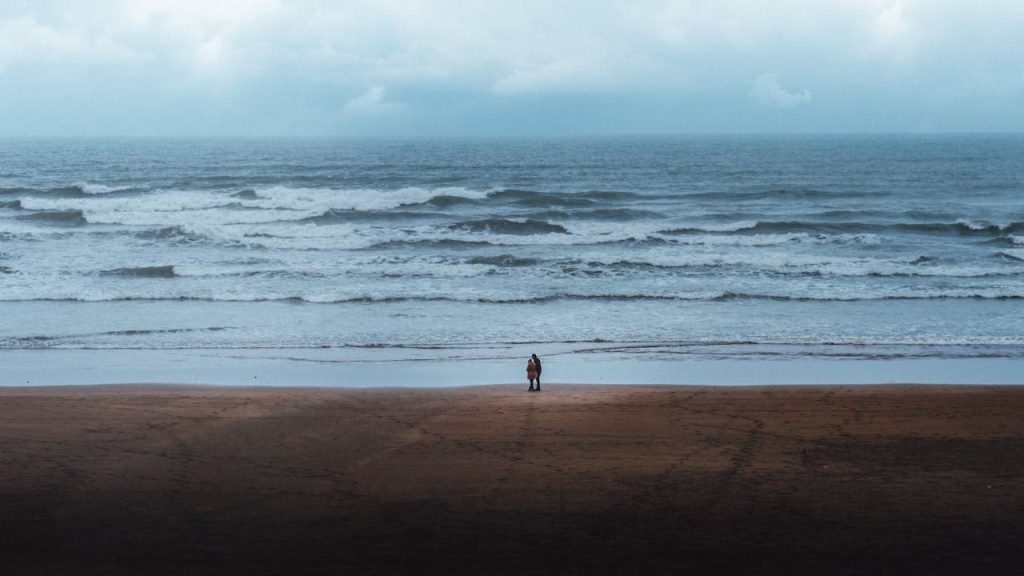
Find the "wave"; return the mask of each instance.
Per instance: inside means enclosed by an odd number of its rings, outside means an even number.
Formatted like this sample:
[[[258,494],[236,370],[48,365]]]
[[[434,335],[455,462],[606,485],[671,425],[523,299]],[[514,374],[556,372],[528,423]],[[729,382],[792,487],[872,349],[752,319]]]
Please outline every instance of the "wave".
[[[298,222],[321,224],[327,224],[370,221],[427,220],[445,218],[444,214],[432,212],[388,211],[373,210],[369,211],[361,211],[352,209],[346,210],[331,209],[319,215],[302,219]]]
[[[655,211],[624,208],[616,209],[594,209],[571,211],[551,210],[529,213],[528,218],[545,220],[550,219],[575,220],[592,220],[625,221],[647,219],[658,219],[665,218],[664,214]]]
[[[838,219],[843,218],[850,219],[848,218],[881,217],[891,216],[891,213],[879,210],[838,209],[836,210],[828,210],[804,215],[810,217],[827,218]]]
[[[1024,261],[1024,249],[1013,249],[1011,250],[1004,250],[998,253],[998,255],[1017,261]]]
[[[525,258],[507,254],[495,256],[480,256],[471,258],[467,260],[467,264],[478,265],[485,265],[501,267],[527,267],[540,265],[543,261],[536,258]]]
[[[702,356],[711,355],[719,358],[748,356],[761,358],[810,357],[846,359],[882,360],[920,358],[1021,358],[1024,354],[1020,348],[1024,340],[1012,337],[968,337],[960,338],[938,337],[908,338],[859,338],[837,339],[824,337],[817,339],[758,338],[754,340],[710,339],[671,342],[613,341],[594,342],[600,346],[574,350],[575,354],[641,353],[648,355],[668,354],[672,357],[691,354]]]
[[[716,301],[742,300],[763,300],[793,302],[842,302],[875,301],[937,300],[1024,300],[1024,292],[1000,292],[996,291],[986,292],[946,292],[936,291],[934,292],[899,294],[835,296],[827,297],[757,294],[726,292],[715,298]]]
[[[319,259],[304,263],[289,264],[281,261],[234,261],[179,266],[173,265],[119,268],[100,271],[100,275],[127,278],[219,278],[312,279],[353,277],[378,278],[468,278],[502,273],[501,270],[531,268],[526,274],[542,283],[560,278],[585,276],[615,278],[657,278],[659,283],[674,278],[705,278],[714,285],[723,279],[755,276],[771,283],[802,278],[917,278],[944,279],[1018,278],[1024,275],[1024,269],[1007,262],[984,265],[966,265],[944,264],[931,257],[878,259],[803,255],[782,252],[723,254],[692,254],[669,252],[641,256],[621,255],[574,257],[541,257],[534,254],[517,255],[512,253],[481,255],[475,250],[483,244],[449,240],[419,241],[418,246],[443,247],[449,251],[447,255],[439,256],[436,250],[373,255],[372,251],[355,251],[343,259],[326,262]],[[1012,261],[1024,260],[1024,251],[998,255]],[[459,257],[457,249],[469,252]],[[796,286],[808,286],[805,281]]]
[[[479,199],[447,194],[440,194],[429,199],[423,204],[429,204],[429,205],[441,208],[446,208],[464,205],[479,204]]]
[[[146,329],[135,329],[108,331],[94,333],[70,334],[56,336],[40,335],[24,336],[12,338],[8,341],[30,347],[53,347],[56,342],[87,338],[111,336],[122,336],[131,337],[170,334],[179,334],[213,332],[217,332],[234,329],[231,327],[214,326],[205,328]],[[0,347],[12,347],[8,345]]]
[[[211,225],[254,224],[309,220],[316,222],[357,218],[360,212],[374,213],[367,218],[384,218],[384,212],[407,206],[419,206],[438,196],[459,196],[469,199],[486,197],[487,191],[462,188],[339,189],[274,187],[237,191],[232,194],[207,190],[156,190],[146,194],[122,195],[118,194],[80,195],[72,197],[46,196],[20,198],[23,209],[45,211],[60,211],[77,210],[85,213],[90,223],[103,224],[145,226],[206,224]],[[417,217],[412,211],[401,216],[412,218]]]
[[[1012,222],[1005,224],[982,222],[959,221],[951,223],[893,223],[845,222],[771,221],[742,221],[737,223],[697,225],[668,229],[658,232],[667,235],[681,235],[712,232],[775,233],[787,233],[796,232],[826,234],[852,234],[898,232],[908,233],[972,235],[985,236],[1001,235],[1013,232],[1024,232],[1024,222]]]
[[[220,326],[212,326],[214,327],[196,328],[160,329],[137,329],[123,330],[102,332],[95,334],[98,336],[130,336],[160,334],[173,334],[203,332],[218,332],[233,329],[232,327]]]
[[[634,200],[643,196],[634,193],[605,191],[571,192],[545,192],[511,189],[490,192],[486,197],[491,200],[523,206],[538,207],[589,207],[604,202],[617,202]]]
[[[487,219],[459,222],[446,226],[450,230],[456,230],[474,232],[488,232],[498,234],[520,235],[549,234],[553,233],[562,234],[568,234],[568,230],[563,226],[539,220],[529,220],[521,221],[497,218],[489,218]]]
[[[323,296],[290,295],[275,296],[234,294],[222,296],[99,296],[92,298],[33,298],[7,299],[3,301],[65,302],[130,302],[135,301],[259,303],[270,302],[316,304],[381,304],[411,302],[443,302],[477,304],[539,304],[566,301],[624,302],[661,301],[723,302],[736,301],[817,302],[926,301],[959,300],[1013,301],[1024,300],[1024,291],[1009,291],[947,290],[936,289],[922,292],[836,295],[822,296],[723,291],[680,293],[584,293],[560,292],[535,296],[488,297],[484,296],[381,295]]]
[[[487,191],[456,187],[437,188],[407,187],[395,189],[378,189],[364,188],[342,189],[316,188],[292,188],[281,186],[256,189],[257,205],[264,208],[287,208],[299,210],[316,209],[320,215],[331,210],[378,211],[425,204],[438,197],[444,196],[464,198],[470,200],[486,198]]]
[[[451,239],[443,238],[439,239],[436,238],[432,239],[408,240],[386,240],[369,245],[366,249],[371,250],[380,250],[402,248],[413,248],[422,247],[435,248],[462,249],[486,246],[493,246],[493,243],[481,240],[477,241]]]
[[[22,208],[21,201],[19,200],[14,200],[12,201],[0,201],[0,208],[4,208],[9,209],[18,210]]]
[[[82,210],[56,210],[54,211],[43,211],[17,216],[19,220],[48,223],[48,224],[68,226],[79,226],[88,224]]]
[[[730,247],[728,246],[745,247],[762,247],[809,243],[831,243],[844,244],[848,243],[865,244],[874,244],[879,242],[878,237],[870,234],[852,235],[837,235],[828,237],[818,236],[812,236],[805,233],[730,235],[708,233],[683,236],[679,235],[672,237],[670,241],[655,237],[648,240],[644,243],[654,244],[658,243],[680,245]]]
[[[718,269],[724,267],[754,268],[763,273],[785,276],[883,277],[931,277],[964,278],[1001,277],[1023,275],[1024,270],[1002,267],[961,266],[939,265],[934,257],[922,256],[911,259],[871,259],[863,258],[802,256],[788,253],[753,253],[749,254],[717,254],[667,255],[638,258],[593,258],[583,261],[578,260],[570,263],[585,266],[591,271],[599,272],[603,269],[667,270],[680,269]]]
[[[81,186],[73,186],[54,187],[46,188],[18,187],[0,187],[0,197],[5,196],[41,197],[58,198],[83,198],[89,196]]]
[[[137,191],[141,191],[141,189],[131,186],[111,186],[102,184],[90,183],[82,183],[75,186],[81,190],[84,195],[101,195],[119,192]]]
[[[98,196],[119,193],[132,193],[144,191],[147,189],[133,186],[112,186],[85,182],[66,186],[48,187],[0,187],[0,196],[16,196],[63,198],[86,198],[90,196]]]
[[[699,199],[749,201],[778,199],[782,200],[791,199],[817,199],[877,196],[882,193],[863,191],[859,192],[849,191],[837,191],[808,188],[779,188],[766,190],[749,190],[702,192],[686,194],[685,198]]]
[[[170,226],[166,227],[140,231],[134,233],[135,237],[142,239],[153,240],[175,240],[193,242],[204,239],[204,236],[187,230],[180,226]]]
[[[177,276],[173,265],[165,265],[163,266],[137,267],[118,268],[99,272],[103,276],[116,276],[132,278],[173,278]]]
[[[4,266],[0,265],[0,274],[13,274],[15,271],[11,268]]]
[[[731,223],[692,225],[662,230],[657,233],[671,236],[676,235],[682,235],[702,233],[723,233],[757,229],[763,223],[756,221],[741,221]],[[799,231],[794,228],[793,231]]]
[[[465,248],[487,246],[507,247],[512,246],[613,246],[648,247],[688,245],[697,246],[732,246],[751,247],[776,246],[808,241],[820,242],[825,240],[809,238],[801,234],[772,235],[728,236],[705,235],[674,238],[668,239],[639,232],[632,233],[624,232],[615,234],[594,234],[520,235],[510,234],[504,237],[492,237],[485,240],[477,240],[446,238],[399,239],[378,241],[362,247],[356,246],[352,247],[371,250],[407,248]],[[874,243],[871,238],[864,236],[831,237],[830,241],[841,242]]]
[[[1015,246],[1021,243],[1017,237],[1010,235],[1003,236],[998,236],[977,241],[980,244],[986,244],[1006,246]]]

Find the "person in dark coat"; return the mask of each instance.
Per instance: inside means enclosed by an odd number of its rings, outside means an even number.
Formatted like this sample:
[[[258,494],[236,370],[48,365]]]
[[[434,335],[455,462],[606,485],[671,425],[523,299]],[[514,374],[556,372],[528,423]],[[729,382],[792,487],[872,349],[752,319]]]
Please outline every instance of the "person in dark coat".
[[[542,366],[541,361],[536,354],[532,354],[531,357],[535,363],[537,377],[536,378],[536,390],[539,391],[540,389],[540,379],[542,371]]]

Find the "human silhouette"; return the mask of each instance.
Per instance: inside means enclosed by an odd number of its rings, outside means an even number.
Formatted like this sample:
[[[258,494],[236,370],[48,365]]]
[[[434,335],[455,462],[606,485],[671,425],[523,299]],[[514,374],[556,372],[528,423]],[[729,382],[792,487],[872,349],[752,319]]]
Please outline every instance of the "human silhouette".
[[[532,354],[531,358],[534,362],[536,370],[536,391],[540,391],[541,387],[541,383],[540,379],[542,371],[542,366],[541,361],[536,354]]]
[[[539,390],[539,373],[537,369],[537,365],[533,357],[528,358],[526,369],[527,376],[530,386],[528,391],[535,391],[534,385],[534,381],[538,379],[538,382],[536,390]]]

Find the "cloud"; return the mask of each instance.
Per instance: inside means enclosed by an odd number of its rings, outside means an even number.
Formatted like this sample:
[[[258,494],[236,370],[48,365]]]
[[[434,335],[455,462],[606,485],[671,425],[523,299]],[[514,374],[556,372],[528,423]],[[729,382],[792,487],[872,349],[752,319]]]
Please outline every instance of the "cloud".
[[[538,63],[534,65],[514,68],[510,73],[495,82],[494,91],[500,94],[535,93],[566,91],[586,91],[608,85],[612,80],[611,71],[600,63],[574,55],[570,55],[548,62]]]
[[[800,92],[789,92],[782,87],[777,74],[765,73],[758,76],[753,80],[750,94],[758,102],[766,106],[781,108],[792,108],[811,103],[813,94],[807,90]]]
[[[20,65],[33,68],[41,66],[45,68],[62,65],[122,64],[142,59],[144,55],[124,45],[106,38],[90,38],[67,32],[28,17],[0,19],[0,74],[12,67]]]
[[[355,116],[378,116],[393,113],[401,110],[405,107],[399,102],[389,101],[385,99],[385,89],[381,86],[371,86],[362,94],[346,102],[343,107],[343,111],[346,115]]]
[[[146,124],[128,113],[132,106],[175,128],[204,108],[223,126],[261,126],[278,117],[302,126],[330,126],[321,116],[344,114],[346,122],[380,122],[402,109],[402,126],[413,126],[416,117],[429,126],[485,126],[489,117],[515,112],[537,123],[570,117],[595,132],[606,119],[623,130],[676,129],[748,129],[735,124],[755,120],[739,113],[753,101],[770,108],[801,108],[813,102],[834,131],[891,125],[894,119],[927,114],[943,123],[982,117],[1013,130],[1024,130],[1024,115],[1019,106],[1024,1],[986,0],[984,10],[960,0],[779,0],[769,5],[761,0],[562,0],[492,0],[468,3],[460,0],[150,0],[21,0],[0,3],[0,128],[6,133],[41,133],[48,117],[74,118],[76,126],[87,126],[93,110],[105,107],[123,114],[134,129],[160,131],[156,120]],[[48,104],[31,94],[56,94]],[[504,116],[507,126],[520,126],[520,119]]]

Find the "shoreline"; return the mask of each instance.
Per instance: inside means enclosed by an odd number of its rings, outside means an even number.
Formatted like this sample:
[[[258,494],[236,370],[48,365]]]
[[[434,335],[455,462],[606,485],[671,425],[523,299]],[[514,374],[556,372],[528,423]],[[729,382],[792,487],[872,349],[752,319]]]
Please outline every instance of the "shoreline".
[[[221,350],[200,349],[142,350],[0,349],[0,386],[53,385],[91,385],[108,383],[163,382],[241,386],[296,386],[358,388],[368,385],[437,388],[525,382],[525,358],[535,351],[544,361],[546,381],[639,385],[648,384],[733,386],[737,385],[880,384],[902,383],[1024,385],[1024,357],[910,358],[863,359],[812,357],[698,358],[682,357],[654,358],[624,353],[581,353],[572,349],[526,345],[472,352],[465,349],[428,350],[384,349],[243,349]]]
[[[1024,568],[1024,427],[1024,387],[911,385],[797,386],[550,385],[539,395],[517,385],[440,388],[293,388],[131,384],[127,385],[0,388],[0,510],[0,572],[26,575],[81,572],[171,574],[388,573],[611,574],[631,571],[663,575],[687,570],[705,574],[1017,574]]]
[[[0,385],[0,394],[21,395],[42,391],[91,393],[139,392],[212,391],[244,393],[293,392],[297,393],[338,391],[343,392],[417,392],[443,391],[456,392],[485,391],[491,390],[513,392],[526,390],[529,384],[508,382],[467,385],[434,386],[398,385],[335,386],[222,384],[216,383],[144,382],[119,382],[115,383],[81,384],[58,384]],[[1016,383],[998,384],[974,383],[875,382],[831,384],[743,384],[729,385],[681,383],[677,384],[655,383],[628,384],[591,382],[551,382],[544,384],[544,391],[559,390],[585,391],[589,389],[639,392],[666,391],[679,389],[744,391],[763,390],[776,390],[791,391],[798,390],[823,392],[844,389],[908,390],[1001,389],[1024,389],[1024,384]]]

